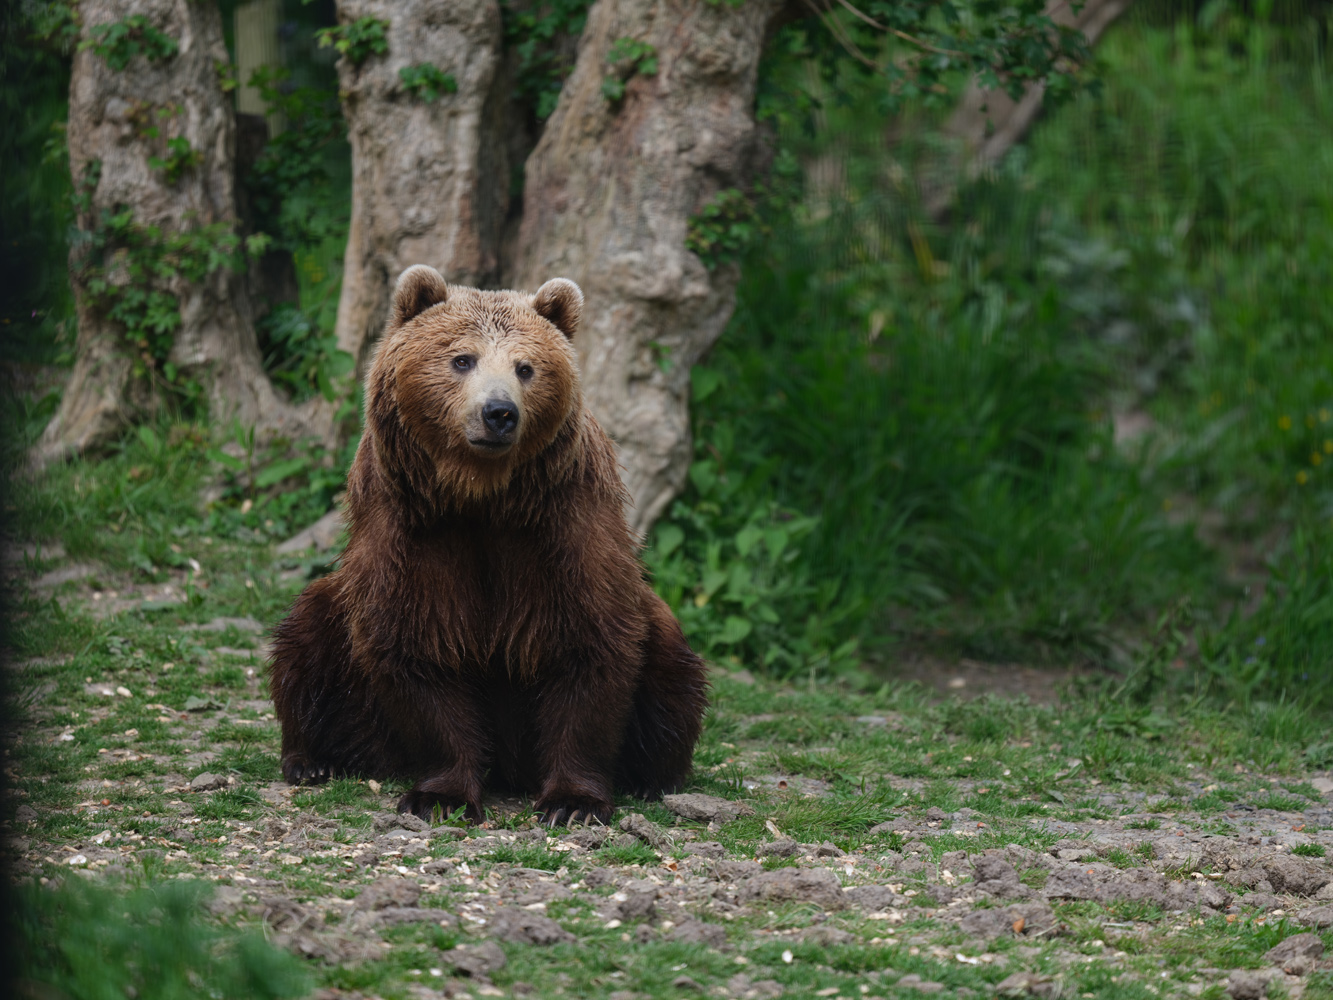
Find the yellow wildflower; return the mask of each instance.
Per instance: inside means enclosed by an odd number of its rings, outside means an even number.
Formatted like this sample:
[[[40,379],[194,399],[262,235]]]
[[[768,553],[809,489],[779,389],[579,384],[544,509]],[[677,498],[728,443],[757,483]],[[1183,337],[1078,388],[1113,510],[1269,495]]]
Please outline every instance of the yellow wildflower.
[[[1284,431],[1290,430],[1292,423],[1290,416],[1284,415],[1279,418],[1278,423],[1279,428]]]

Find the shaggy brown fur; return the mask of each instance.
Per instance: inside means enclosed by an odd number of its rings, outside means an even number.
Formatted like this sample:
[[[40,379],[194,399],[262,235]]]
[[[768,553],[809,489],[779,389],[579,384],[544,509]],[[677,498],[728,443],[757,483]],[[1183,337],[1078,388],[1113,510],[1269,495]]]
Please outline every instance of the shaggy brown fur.
[[[321,781],[340,773],[416,780],[398,807],[428,818],[436,804],[479,820],[488,783],[536,793],[536,808],[552,826],[577,818],[609,820],[614,787],[649,798],[676,788],[688,775],[706,701],[705,671],[667,607],[646,585],[623,511],[625,499],[611,443],[583,404],[571,338],[581,317],[582,295],[570,281],[549,281],[535,296],[448,286],[432,268],[414,267],[401,276],[387,329],[366,382],[367,427],[348,479],[349,539],[339,570],[307,587],[276,631],[271,688],[283,735],[282,771],[289,783]]]

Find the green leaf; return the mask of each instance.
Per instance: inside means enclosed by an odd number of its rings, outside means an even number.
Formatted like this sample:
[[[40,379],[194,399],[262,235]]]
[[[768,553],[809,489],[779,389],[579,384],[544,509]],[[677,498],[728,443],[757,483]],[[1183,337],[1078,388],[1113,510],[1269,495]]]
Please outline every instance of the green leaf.
[[[220,703],[208,697],[193,696],[189,696],[184,705],[184,711],[191,712],[218,709],[223,707]]]
[[[740,556],[746,557],[764,537],[764,529],[752,525],[744,528],[734,537],[737,550]]]
[[[656,552],[659,557],[665,558],[682,545],[685,536],[683,530],[674,524],[659,524],[656,531]]]
[[[256,476],[255,485],[259,488],[266,488],[307,470],[309,466],[309,458],[299,457],[275,463],[267,467]]]
[[[235,472],[243,472],[246,468],[246,462],[242,459],[228,454],[216,448],[211,448],[206,453],[209,458],[214,461]]]
[[[722,372],[714,369],[697,366],[691,370],[691,379],[694,402],[698,403],[704,401],[720,386],[723,380]]]
[[[162,440],[152,428],[145,425],[138,428],[138,436],[153,457],[158,457],[162,449]]]
[[[747,637],[752,632],[752,623],[747,619],[732,615],[725,619],[724,626],[717,638],[718,642],[729,645],[739,642]]]

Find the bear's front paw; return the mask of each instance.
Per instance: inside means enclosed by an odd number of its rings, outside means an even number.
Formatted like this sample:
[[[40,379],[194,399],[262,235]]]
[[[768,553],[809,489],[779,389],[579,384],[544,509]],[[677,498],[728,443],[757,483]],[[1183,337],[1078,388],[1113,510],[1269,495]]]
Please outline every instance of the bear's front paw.
[[[420,783],[401,798],[397,807],[398,813],[411,813],[428,822],[434,821],[437,806],[440,812],[440,819],[446,819],[462,809],[467,820],[476,823],[483,819],[483,813],[479,802],[468,801],[461,793],[445,791],[434,791],[424,787]]]
[[[315,762],[302,753],[286,753],[281,758],[281,770],[284,780],[291,785],[312,784],[322,784],[334,777],[334,768],[331,764]]]
[[[578,823],[607,825],[612,817],[613,805],[607,801],[578,798],[554,797],[535,804],[535,811],[539,814],[542,824],[548,827],[556,827]]]

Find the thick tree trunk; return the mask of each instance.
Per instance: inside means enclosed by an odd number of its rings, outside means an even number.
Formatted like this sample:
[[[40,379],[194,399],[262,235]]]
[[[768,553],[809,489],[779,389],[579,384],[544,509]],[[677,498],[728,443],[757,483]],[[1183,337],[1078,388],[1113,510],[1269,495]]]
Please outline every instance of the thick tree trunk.
[[[758,153],[754,108],[758,64],[768,27],[782,6],[778,0],[751,0],[742,5],[681,0],[599,0],[590,11],[575,68],[526,168],[524,208],[515,267],[505,284],[534,290],[547,279],[566,276],[579,284],[585,293],[584,319],[576,338],[588,402],[617,445],[634,506],[630,523],[645,532],[683,484],[692,457],[688,407],[690,369],[717,339],[733,311],[738,270],[733,264],[710,271],[686,246],[688,220],[722,190],[747,185]],[[610,102],[602,90],[612,44],[624,37],[651,44],[656,51],[657,73],[629,77],[622,101]]]
[[[385,321],[392,284],[403,269],[421,262],[436,267],[450,282],[486,286],[497,281],[500,238],[508,203],[509,174],[504,154],[501,78],[502,28],[497,0],[338,0],[340,24],[372,17],[388,22],[388,53],[371,57],[358,66],[344,56],[338,66],[353,161],[353,203],[337,324],[338,346],[355,357],[360,371]],[[404,88],[399,70],[428,63],[454,79],[457,89],[427,103]]]
[[[137,54],[119,71],[90,48],[77,52],[72,70],[68,132],[70,163],[77,189],[86,178],[97,178],[77,222],[85,233],[97,227],[105,213],[132,210],[136,223],[174,233],[235,219],[233,115],[219,79],[219,67],[228,63],[217,6],[200,0],[86,0],[81,5],[83,40],[93,28],[140,14],[178,44],[176,54],[155,61]],[[241,275],[223,266],[197,284],[176,279],[168,290],[179,299],[181,319],[168,360],[203,386],[213,419],[259,426],[265,435],[302,436],[330,425],[325,405],[298,411],[278,399],[263,371]],[[134,347],[126,341],[124,330],[101,311],[81,278],[85,247],[77,243],[71,253],[71,272],[80,321],[75,364],[58,411],[31,455],[35,465],[101,445],[156,406],[157,394],[149,379],[134,376]],[[184,137],[201,158],[173,181],[147,161],[165,154],[167,138]]]
[[[1021,141],[1038,117],[1043,105],[1045,87],[1041,84],[1030,84],[1017,102],[1001,90],[984,90],[972,84],[941,131],[952,142],[951,156],[943,167],[935,173],[935,180],[923,193],[923,203],[928,214],[937,217],[943,215],[951,204],[960,179],[973,179],[996,165],[1014,145]],[[1047,11],[1056,23],[1076,28],[1084,34],[1090,45],[1095,44],[1107,28],[1129,7],[1131,0],[1090,0],[1076,11],[1068,0],[1055,0]]]

